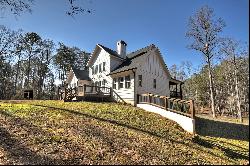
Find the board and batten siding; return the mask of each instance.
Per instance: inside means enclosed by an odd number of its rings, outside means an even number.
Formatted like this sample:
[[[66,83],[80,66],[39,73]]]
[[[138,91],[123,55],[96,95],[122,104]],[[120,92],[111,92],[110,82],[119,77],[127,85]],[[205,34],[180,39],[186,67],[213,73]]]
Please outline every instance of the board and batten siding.
[[[152,50],[151,52],[146,55],[144,55],[140,64],[137,68],[136,73],[136,85],[137,93],[140,94],[150,93],[163,96],[170,96],[169,85],[169,81],[170,79],[168,75],[164,69],[165,66],[163,66],[160,60],[159,56],[157,52]],[[142,75],[142,86],[139,86],[138,79],[139,75]],[[154,79],[156,79],[156,88],[154,88]]]
[[[89,69],[89,76],[94,84],[97,81],[103,81],[104,79],[107,81],[105,87],[112,87],[112,83],[113,81],[111,77],[112,76],[106,75],[110,73],[111,69],[112,70],[116,67],[122,63],[122,61],[118,59],[113,57],[108,53],[104,50],[103,49],[99,49],[99,51],[95,54],[97,54],[95,59],[94,59],[92,64]],[[92,69],[95,70],[95,66],[98,65],[98,70],[97,74],[92,75]],[[99,64],[101,64],[102,71],[100,74],[99,69]],[[105,62],[105,71],[103,71],[103,62]]]
[[[100,50],[96,53],[97,55],[93,61],[92,65],[90,67],[89,72],[89,76],[94,84],[97,81],[103,81],[105,79],[107,82],[105,86],[108,87],[110,87],[112,84],[112,80],[110,76],[106,76],[110,71],[110,56],[107,52],[102,49],[98,49]],[[95,70],[95,66],[98,65],[98,72],[96,74],[92,74],[92,69]],[[101,64],[102,70],[102,72],[99,72],[99,64]],[[103,62],[105,62],[105,71],[103,71]]]

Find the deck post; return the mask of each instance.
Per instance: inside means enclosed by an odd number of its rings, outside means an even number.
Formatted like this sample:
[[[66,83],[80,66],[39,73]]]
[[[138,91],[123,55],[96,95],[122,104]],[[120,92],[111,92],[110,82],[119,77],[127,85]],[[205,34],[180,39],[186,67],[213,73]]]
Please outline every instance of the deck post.
[[[166,96],[165,98],[165,108],[167,111],[168,107],[168,101]]]
[[[114,89],[110,88],[109,87],[110,93],[110,97],[112,97],[112,90]]]

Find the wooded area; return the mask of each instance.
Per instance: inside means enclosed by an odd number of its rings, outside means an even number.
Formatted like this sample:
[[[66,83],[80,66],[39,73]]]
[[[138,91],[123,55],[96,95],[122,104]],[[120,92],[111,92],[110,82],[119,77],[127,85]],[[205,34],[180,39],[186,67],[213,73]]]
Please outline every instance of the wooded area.
[[[57,99],[56,92],[55,78],[59,79],[62,83],[66,79],[66,75],[69,71],[71,67],[80,68],[84,68],[88,58],[89,54],[76,47],[69,47],[60,42],[57,47],[53,40],[46,39],[42,39],[38,34],[33,32],[29,33],[25,33],[21,30],[15,31],[9,29],[2,25],[0,28],[0,99],[23,99],[23,91],[31,89],[34,91],[34,99]]]
[[[249,49],[248,43],[243,43],[229,37],[222,37],[221,34],[222,30],[225,26],[224,21],[220,18],[215,18],[214,11],[207,6],[203,6],[194,16],[190,17],[188,26],[187,37],[193,39],[192,43],[187,47],[197,51],[202,54],[205,64],[199,69],[194,69],[191,62],[182,62],[180,66],[174,65],[170,66],[170,71],[173,77],[178,79],[184,81],[183,91],[184,95],[184,99],[191,99],[195,100],[197,110],[200,111],[204,107],[210,107],[214,118],[217,115],[223,116],[224,115],[238,117],[242,123],[242,113],[248,117],[249,111]]]

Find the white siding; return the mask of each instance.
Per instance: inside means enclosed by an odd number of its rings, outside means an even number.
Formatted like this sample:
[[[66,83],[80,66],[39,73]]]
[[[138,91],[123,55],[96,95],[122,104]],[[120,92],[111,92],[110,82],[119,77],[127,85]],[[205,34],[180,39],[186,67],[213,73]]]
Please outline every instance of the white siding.
[[[95,70],[95,66],[98,65],[98,70],[97,74],[92,75],[92,70],[89,70],[89,75],[93,83],[95,83],[97,81],[103,81],[103,79],[106,79],[107,83],[105,86],[107,87],[111,87],[112,83],[112,80],[110,76],[106,76],[109,72],[110,74],[110,55],[105,51],[101,49],[97,54],[96,58],[93,62],[92,66],[89,67],[93,67],[94,71]],[[102,71],[100,74],[99,69],[99,64],[101,64]],[[105,71],[103,71],[103,62],[105,62],[106,63],[105,67]]]
[[[112,78],[109,76],[106,75],[110,73],[110,71],[111,71],[116,67],[122,63],[122,61],[117,59],[117,58],[110,56],[107,52],[102,49],[98,52],[97,53],[96,59],[93,60],[93,64],[90,66],[89,75],[93,83],[95,83],[97,81],[103,81],[104,78],[107,82],[106,87],[112,87]],[[95,68],[96,65],[98,65],[98,73],[93,75],[92,76],[92,71],[91,67],[93,67]],[[103,71],[103,62],[107,63],[106,64],[105,67],[105,71]],[[100,74],[99,69],[99,64],[101,64],[102,71]]]
[[[153,51],[149,54],[144,56],[142,61],[138,67],[136,73],[136,82],[137,92],[138,94],[151,93],[164,96],[168,96],[170,95],[169,88],[169,80],[168,76],[163,67],[160,61],[160,59],[156,52]],[[142,87],[138,86],[138,75],[142,75]],[[153,83],[154,79],[156,79],[156,88],[154,88]]]
[[[117,80],[117,82],[116,89],[113,89],[125,102],[130,104],[134,105],[134,100],[135,102],[134,97],[134,73],[131,71],[127,71],[129,72],[125,72],[118,74],[117,74],[111,77],[118,79]],[[129,76],[128,75],[130,76],[130,88],[125,88],[125,76]],[[123,88],[117,88],[119,87],[119,83],[118,78],[120,77],[124,77],[123,86]],[[114,93],[113,95],[116,100],[116,97]]]
[[[69,83],[68,87],[69,86],[70,87],[74,87],[72,88],[77,87],[77,83],[78,79],[76,77],[74,73],[73,76],[73,77]]]

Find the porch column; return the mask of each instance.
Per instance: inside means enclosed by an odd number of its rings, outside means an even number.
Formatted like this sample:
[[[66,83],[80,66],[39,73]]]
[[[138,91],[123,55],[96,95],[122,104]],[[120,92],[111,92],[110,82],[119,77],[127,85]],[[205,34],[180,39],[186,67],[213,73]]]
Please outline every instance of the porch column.
[[[177,92],[177,83],[176,86],[176,95],[175,93],[176,97],[175,95],[176,99],[178,97]]]
[[[182,83],[180,83],[180,95],[181,101],[183,97],[182,96]]]

